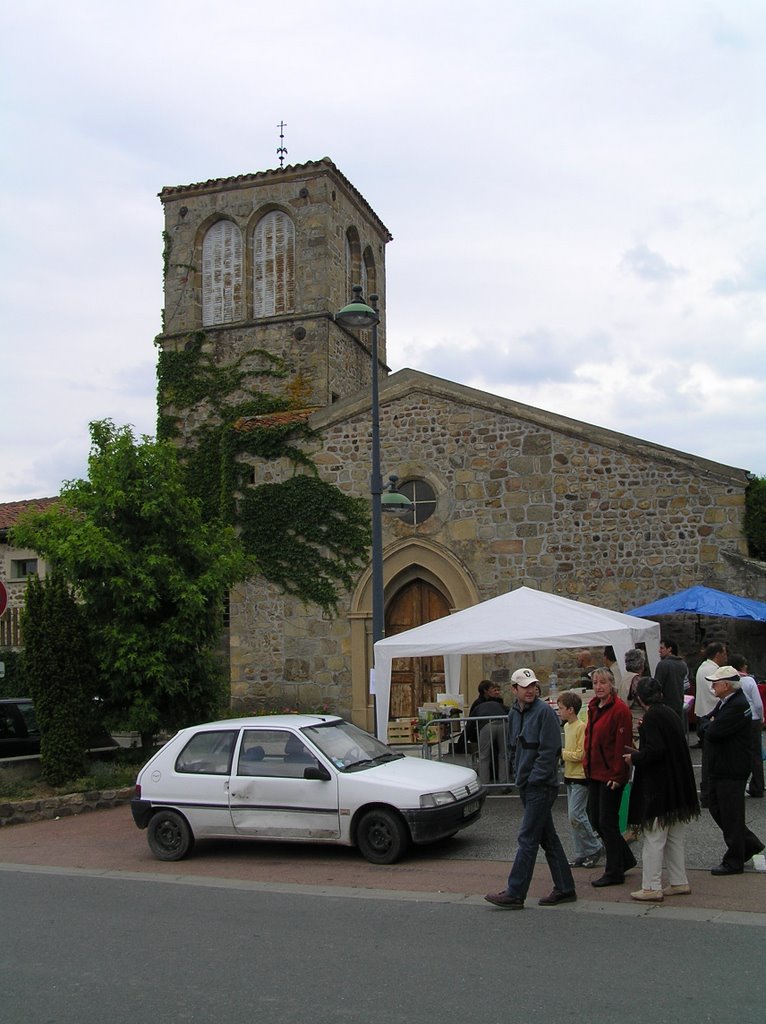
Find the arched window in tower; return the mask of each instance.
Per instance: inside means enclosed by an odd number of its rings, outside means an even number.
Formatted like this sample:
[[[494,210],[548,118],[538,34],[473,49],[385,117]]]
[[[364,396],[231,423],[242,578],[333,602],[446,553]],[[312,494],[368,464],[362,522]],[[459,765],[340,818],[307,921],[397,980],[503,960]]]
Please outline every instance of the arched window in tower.
[[[242,235],[237,225],[228,220],[220,220],[211,226],[205,235],[202,248],[202,321],[204,326],[226,323],[242,319],[242,283],[243,275],[242,252]]]
[[[363,296],[367,295],[362,276],[361,246],[358,232],[356,228],[352,226],[347,230],[346,235],[345,255],[346,259],[346,296],[350,300],[353,286],[360,283],[363,288]]]
[[[288,215],[276,209],[268,213],[259,221],[254,231],[253,242],[254,286],[253,290],[254,316],[258,318],[293,312],[295,299],[295,231],[293,222]]]
[[[368,297],[373,294],[378,294],[375,263],[373,253],[371,247],[367,246],[364,250],[362,264],[362,284],[364,291],[364,295]]]

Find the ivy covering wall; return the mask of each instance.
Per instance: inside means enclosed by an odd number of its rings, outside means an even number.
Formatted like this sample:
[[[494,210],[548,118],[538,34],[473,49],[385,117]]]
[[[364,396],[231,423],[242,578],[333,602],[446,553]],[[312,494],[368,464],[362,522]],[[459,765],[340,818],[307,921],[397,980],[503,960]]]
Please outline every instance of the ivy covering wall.
[[[355,570],[365,562],[370,542],[369,510],[366,500],[349,495],[319,478],[316,467],[302,445],[314,436],[303,415],[280,415],[304,409],[308,388],[285,361],[261,349],[251,349],[230,365],[218,365],[203,330],[190,335],[179,350],[160,350],[158,362],[158,438],[181,441],[190,492],[200,499],[206,519],[220,519],[235,526],[248,553],[254,556],[261,574],[287,592],[330,613],[336,610],[340,586],[350,587]],[[292,475],[282,483],[257,484],[259,463],[285,459],[292,465]]]

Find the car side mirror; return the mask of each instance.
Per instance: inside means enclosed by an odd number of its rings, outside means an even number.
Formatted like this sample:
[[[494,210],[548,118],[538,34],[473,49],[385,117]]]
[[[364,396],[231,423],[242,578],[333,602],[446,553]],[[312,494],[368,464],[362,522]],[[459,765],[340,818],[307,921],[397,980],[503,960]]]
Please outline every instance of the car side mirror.
[[[324,781],[329,781],[331,778],[330,772],[322,765],[317,764],[316,766],[311,766],[304,769],[303,777],[307,780]]]

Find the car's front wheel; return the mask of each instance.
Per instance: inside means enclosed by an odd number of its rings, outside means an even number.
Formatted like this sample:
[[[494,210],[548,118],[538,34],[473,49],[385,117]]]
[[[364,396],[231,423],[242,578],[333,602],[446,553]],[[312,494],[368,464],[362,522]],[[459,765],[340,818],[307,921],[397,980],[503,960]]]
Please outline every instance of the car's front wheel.
[[[185,818],[179,813],[173,810],[160,810],[154,814],[149,823],[147,833],[148,843],[153,854],[159,859],[165,861],[173,861],[182,859],[190,852],[194,844],[193,834]]]
[[[357,845],[364,858],[375,864],[391,864],[398,860],[405,852],[409,845],[409,835],[406,825],[398,815],[391,811],[382,808],[370,810],[364,813],[357,826]]]

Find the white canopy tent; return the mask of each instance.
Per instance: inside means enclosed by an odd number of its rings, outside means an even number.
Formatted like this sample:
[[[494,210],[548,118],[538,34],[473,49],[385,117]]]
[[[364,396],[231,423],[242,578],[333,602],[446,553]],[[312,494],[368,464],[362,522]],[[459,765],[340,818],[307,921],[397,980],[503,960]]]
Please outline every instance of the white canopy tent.
[[[652,671],[659,659],[660,627],[658,623],[527,588],[521,588],[412,629],[380,640],[374,646],[375,682],[378,737],[387,738],[392,662],[396,658],[444,655],[446,693],[459,694],[462,654],[525,652],[596,646],[613,646],[618,665],[623,666],[625,652],[638,643],[644,643]]]

